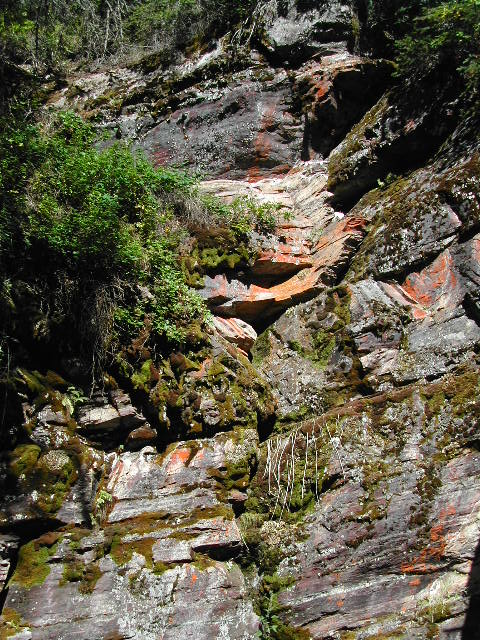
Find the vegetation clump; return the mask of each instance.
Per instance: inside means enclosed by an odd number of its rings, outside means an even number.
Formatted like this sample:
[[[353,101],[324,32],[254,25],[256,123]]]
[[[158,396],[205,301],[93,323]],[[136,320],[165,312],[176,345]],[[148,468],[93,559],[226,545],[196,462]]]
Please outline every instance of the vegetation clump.
[[[4,121],[0,136],[0,156],[2,167],[0,205],[0,272],[4,283],[0,297],[0,330],[5,354],[17,340],[33,352],[54,342],[65,354],[82,354],[98,370],[114,356],[120,343],[126,344],[143,330],[160,344],[182,344],[193,322],[206,323],[209,317],[206,305],[188,284],[192,273],[201,274],[223,262],[234,265],[248,257],[248,234],[255,229],[264,233],[274,228],[276,211],[248,200],[237,201],[230,207],[197,192],[194,179],[180,172],[164,168],[154,168],[145,157],[119,142],[99,148],[95,143],[95,130],[71,112],[61,113],[47,125]],[[202,247],[201,237],[209,226],[224,229],[227,237],[223,255],[211,255],[214,248]],[[197,243],[199,259],[184,270],[182,260]],[[232,248],[243,242],[243,253]]]
[[[15,572],[11,579],[12,583],[15,583],[27,589],[43,584],[50,572],[49,560],[55,551],[58,537],[57,535],[57,539],[45,541],[44,545],[40,539],[32,541],[20,548],[17,565]],[[53,543],[50,546],[47,542]]]
[[[477,98],[480,85],[480,2],[476,0],[450,0],[442,3],[428,3],[439,6],[429,6],[416,18],[412,31],[396,44],[398,69],[397,75],[402,78],[408,78],[410,83],[415,83],[432,75],[443,78],[450,73],[458,74],[465,84],[469,99]]]
[[[259,0],[140,0],[132,2],[121,0],[113,2],[93,0],[45,0],[40,4],[33,0],[5,0],[0,15],[0,39],[2,43],[0,53],[17,62],[29,64],[41,69],[61,68],[64,64],[76,61],[100,60],[114,55],[128,57],[152,52],[157,53],[157,62],[170,62],[178,53],[207,45],[213,37],[220,37],[249,18]]]

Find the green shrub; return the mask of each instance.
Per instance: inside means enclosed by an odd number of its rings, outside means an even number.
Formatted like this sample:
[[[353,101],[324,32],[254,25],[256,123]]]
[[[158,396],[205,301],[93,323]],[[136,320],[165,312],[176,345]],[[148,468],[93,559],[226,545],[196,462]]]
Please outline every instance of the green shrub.
[[[154,168],[146,158],[122,142],[95,144],[95,130],[73,113],[65,112],[43,127],[22,123],[4,125],[0,133],[0,165],[2,169],[0,196],[0,275],[4,284],[0,289],[0,343],[6,354],[13,340],[30,350],[49,343],[56,346],[49,354],[81,355],[98,369],[142,332],[160,348],[183,342],[192,323],[207,322],[210,317],[203,301],[187,283],[199,281],[201,265],[192,261],[192,274],[185,268],[185,256],[194,250],[203,256],[203,246],[195,234],[211,243],[209,229],[216,228],[223,255],[241,261],[243,253],[233,256],[241,244],[248,257],[249,232],[271,233],[281,218],[279,207],[240,197],[231,206],[199,193],[192,177],[172,169]]]
[[[173,49],[182,49],[194,45],[208,44],[212,39],[221,35],[248,17],[256,4],[256,0],[146,0],[135,5],[125,20],[126,32],[130,41],[134,43],[141,43],[146,47],[155,49],[169,46]]]
[[[439,4],[440,0],[355,0],[363,25],[362,34],[363,46],[379,56],[392,58],[395,54],[395,43],[400,39],[411,33],[415,18],[426,9]]]
[[[216,220],[218,224],[228,226],[234,233],[238,237],[245,236],[253,230],[265,234],[272,233],[280,222],[291,218],[291,214],[289,210],[277,204],[261,202],[252,198],[244,196],[235,198],[230,206],[223,203],[218,199],[210,196],[203,196],[203,202],[209,213],[210,219]]]
[[[190,322],[208,317],[202,300],[187,285],[179,263],[179,249],[187,233],[179,222],[186,200],[196,200],[193,178],[169,169],[155,169],[145,157],[119,142],[100,150],[94,143],[94,130],[72,113],[62,113],[47,129],[23,124],[4,126],[0,139],[1,188],[0,193],[0,276],[9,286],[0,290],[1,335],[15,337],[27,343],[30,338],[49,340],[63,333],[73,341],[78,337],[77,347],[88,359],[93,349],[96,360],[112,355],[120,338],[131,338],[147,321],[156,337],[175,342],[181,341]],[[143,299],[138,292],[138,286],[147,291]]]
[[[426,10],[416,19],[413,31],[397,43],[397,57],[398,67],[397,76],[411,83],[417,83],[421,80],[430,76],[448,78],[451,73],[459,75],[467,85],[467,93],[476,98],[478,94],[480,77],[480,0],[449,0]]]
[[[193,46],[202,47],[222,35],[250,16],[258,0],[138,0],[131,2],[120,0],[111,3],[97,0],[44,0],[40,3],[36,0],[5,0],[0,11],[0,56],[15,62],[32,64],[41,70],[60,68],[72,60],[100,60],[110,55],[127,54],[140,51],[163,51],[166,63],[179,52]]]

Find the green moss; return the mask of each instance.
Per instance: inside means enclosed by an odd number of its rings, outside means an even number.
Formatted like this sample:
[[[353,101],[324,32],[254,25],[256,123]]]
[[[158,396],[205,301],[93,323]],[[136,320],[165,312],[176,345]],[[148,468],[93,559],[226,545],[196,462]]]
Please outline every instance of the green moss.
[[[315,350],[314,359],[321,367],[326,367],[331,356],[335,348],[336,340],[334,336],[324,331],[320,331],[314,335],[313,342]]]
[[[60,508],[71,487],[75,481],[78,475],[77,470],[68,454],[64,451],[50,451],[40,457],[34,474],[31,478],[32,485],[39,488],[39,496],[36,503],[39,508],[46,513],[53,514]]]
[[[401,627],[393,631],[384,633],[382,632],[370,634],[367,636],[362,633],[360,636],[366,640],[404,640],[405,636],[405,627]],[[341,634],[341,640],[358,640],[359,636],[359,632],[355,631],[348,631]]]
[[[221,472],[216,469],[211,470],[211,475],[215,475],[225,488],[227,491],[234,488],[240,490],[248,488],[252,466],[254,459],[244,459],[235,463],[226,463],[226,468],[225,472]]]
[[[62,577],[59,583],[61,587],[69,583],[78,583],[78,591],[85,595],[93,593],[97,582],[102,575],[99,565],[98,560],[85,564],[80,559],[72,558],[64,565]],[[97,548],[96,553],[97,559],[103,555],[103,548]]]
[[[297,341],[290,341],[288,344],[289,347],[300,355],[305,357],[305,348]]]
[[[193,565],[195,568],[202,572],[207,570],[209,568],[215,566],[215,561],[208,556],[203,554],[196,553],[194,556]]]
[[[439,391],[432,396],[427,402],[426,408],[426,412],[427,418],[431,418],[431,417],[439,414],[445,404],[445,396],[443,392]]]
[[[460,416],[464,415],[470,404],[470,406],[476,402],[478,398],[480,389],[480,375],[476,372],[469,372],[460,376],[450,384],[447,393],[455,414]]]
[[[427,625],[427,631],[428,629],[427,637],[432,639],[438,637],[439,628],[438,624],[452,617],[453,614],[451,605],[443,600],[441,601],[427,601],[420,605],[417,615],[418,619]]]
[[[122,542],[117,535],[115,536],[111,545],[110,554],[117,565],[122,566],[128,563],[132,558],[134,552],[144,557],[148,568],[153,568],[153,561],[152,548],[155,540],[151,538],[145,538],[135,541]]]
[[[62,577],[60,581],[60,587],[70,582],[78,582],[82,580],[84,576],[86,568],[83,562],[76,560],[72,560],[65,564],[64,567]]]
[[[87,565],[85,573],[81,582],[79,586],[79,592],[85,595],[93,593],[93,592],[98,581],[103,574],[97,562]]]
[[[154,371],[153,361],[149,359],[144,362],[140,370],[136,372],[131,376],[131,380],[132,384],[135,389],[141,389],[148,393],[149,393],[154,378],[152,375],[152,371]]]
[[[220,362],[216,361],[214,361],[211,365],[208,370],[208,378],[210,379],[214,379],[218,377],[224,376],[226,373],[226,368]]]
[[[167,571],[171,569],[176,565],[172,564],[168,564],[158,561],[160,562],[155,562],[153,566],[153,573],[156,575],[161,575],[165,573]]]
[[[42,379],[43,377],[38,371],[32,372],[22,369],[18,369],[18,373],[23,381],[31,392],[37,395],[44,393],[46,389],[44,381]]]
[[[50,546],[43,545],[38,541],[32,541],[21,547],[19,552],[17,566],[14,574],[11,579],[12,583],[17,584],[27,589],[43,584],[50,572],[49,560],[54,553],[56,548],[56,542]]]
[[[29,475],[35,469],[41,450],[39,446],[30,444],[24,444],[16,447],[10,455],[10,459],[9,470],[14,476],[19,477],[22,475]]]
[[[0,640],[5,640],[20,633],[23,629],[28,628],[28,624],[23,620],[18,612],[9,607],[5,607],[2,612],[1,616],[2,618],[0,622]]]
[[[253,360],[253,364],[257,366],[266,358],[270,355],[271,350],[270,335],[270,330],[268,329],[259,335],[253,347],[252,352]]]
[[[334,153],[331,153],[328,164],[328,176],[327,190],[332,191],[340,184],[349,180],[357,165],[356,153],[364,148],[368,148],[367,132],[370,132],[375,125],[381,118],[388,107],[388,96],[384,96],[377,104],[368,111],[359,123],[352,129],[343,142]]]

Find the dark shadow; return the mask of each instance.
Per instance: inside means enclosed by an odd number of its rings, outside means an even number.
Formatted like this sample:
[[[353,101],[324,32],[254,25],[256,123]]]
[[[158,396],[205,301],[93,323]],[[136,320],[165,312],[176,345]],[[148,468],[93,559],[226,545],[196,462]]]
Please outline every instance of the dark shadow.
[[[467,588],[469,602],[466,616],[461,636],[462,640],[480,640],[480,540],[476,548],[475,553],[470,572]]]

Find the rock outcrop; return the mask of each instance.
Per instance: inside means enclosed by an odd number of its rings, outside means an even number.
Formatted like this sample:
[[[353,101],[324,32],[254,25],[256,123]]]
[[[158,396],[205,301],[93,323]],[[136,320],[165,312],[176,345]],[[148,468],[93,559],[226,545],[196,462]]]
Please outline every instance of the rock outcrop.
[[[0,637],[18,640],[181,640],[189,638],[216,640],[327,640],[408,639],[473,640],[479,637],[480,495],[480,150],[473,117],[458,123],[450,106],[440,115],[423,101],[411,112],[388,87],[389,63],[355,55],[355,13],[348,2],[288,2],[267,4],[262,42],[250,43],[250,52],[227,39],[166,72],[150,58],[133,67],[69,78],[69,86],[49,98],[51,108],[69,105],[147,151],[157,163],[182,162],[207,174],[199,189],[230,203],[239,196],[278,206],[278,224],[272,234],[251,233],[249,259],[216,261],[195,284],[213,314],[208,330],[188,337],[184,350],[161,354],[140,339],[125,348],[115,367],[91,393],[51,372],[16,370],[10,377],[8,425],[15,446],[2,456],[0,470],[0,582],[2,610]]]

